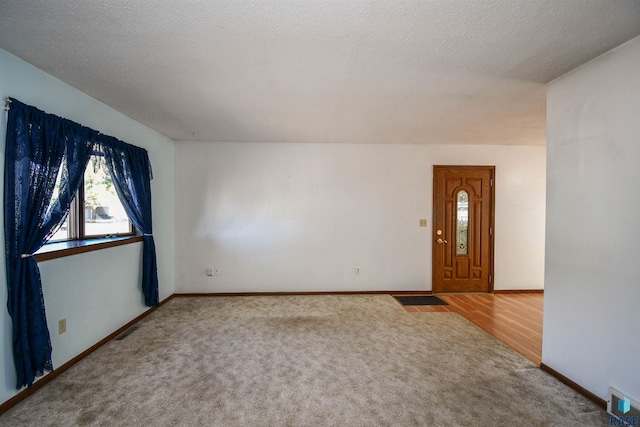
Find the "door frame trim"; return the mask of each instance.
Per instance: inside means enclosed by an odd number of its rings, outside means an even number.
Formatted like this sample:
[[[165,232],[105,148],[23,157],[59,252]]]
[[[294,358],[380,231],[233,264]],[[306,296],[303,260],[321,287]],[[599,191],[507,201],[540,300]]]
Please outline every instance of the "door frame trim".
[[[432,249],[432,279],[431,290],[433,290],[436,279],[435,274],[436,255],[435,246],[436,237],[434,228],[435,222],[436,197],[435,180],[436,170],[489,170],[491,174],[492,186],[490,201],[490,223],[491,231],[489,241],[490,262],[488,267],[491,280],[489,283],[488,293],[494,293],[495,273],[494,267],[495,251],[495,235],[496,231],[495,224],[495,209],[496,169],[496,165],[433,165],[432,172]]]

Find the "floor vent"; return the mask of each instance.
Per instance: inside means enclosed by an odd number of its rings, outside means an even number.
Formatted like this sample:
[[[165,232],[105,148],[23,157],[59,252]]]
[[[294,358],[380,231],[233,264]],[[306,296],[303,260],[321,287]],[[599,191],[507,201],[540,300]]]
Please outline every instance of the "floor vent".
[[[607,412],[612,415],[619,418],[621,417],[625,419],[628,417],[632,418],[637,416],[636,420],[640,419],[640,404],[623,393],[611,387],[609,389],[607,405]]]
[[[115,340],[122,340],[128,337],[131,333],[136,332],[134,331],[138,329],[138,326],[132,326],[121,334],[116,337]]]

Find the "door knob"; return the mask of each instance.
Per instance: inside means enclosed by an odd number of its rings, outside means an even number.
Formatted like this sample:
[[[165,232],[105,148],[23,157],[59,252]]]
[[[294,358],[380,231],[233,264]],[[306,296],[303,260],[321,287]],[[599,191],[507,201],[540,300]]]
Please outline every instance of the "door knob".
[[[444,243],[446,244],[447,242],[448,244],[447,240],[444,240],[440,238],[438,238],[437,241],[437,243],[441,244]]]

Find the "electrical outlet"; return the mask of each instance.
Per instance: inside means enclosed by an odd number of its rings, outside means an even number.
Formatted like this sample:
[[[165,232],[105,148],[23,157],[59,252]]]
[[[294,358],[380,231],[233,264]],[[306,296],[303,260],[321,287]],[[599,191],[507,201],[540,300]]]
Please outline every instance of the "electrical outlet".
[[[361,270],[360,267],[355,267],[354,270],[354,274],[356,275],[360,275]]]
[[[60,335],[66,332],[67,328],[67,322],[66,324],[67,319],[65,318],[60,320],[59,321],[59,335]]]
[[[206,275],[211,277],[212,276],[214,275],[213,270],[212,268],[207,268],[206,271]]]
[[[420,219],[419,222],[419,226],[422,227],[427,227],[427,219]]]
[[[220,275],[220,268],[214,268],[213,273],[214,276],[219,277]]]

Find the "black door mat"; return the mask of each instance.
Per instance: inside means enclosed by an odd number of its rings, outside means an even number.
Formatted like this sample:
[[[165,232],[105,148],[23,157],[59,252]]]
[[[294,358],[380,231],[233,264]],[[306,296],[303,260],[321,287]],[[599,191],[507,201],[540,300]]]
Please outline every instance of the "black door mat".
[[[436,305],[447,305],[449,304],[435,296],[394,296],[394,298],[400,302],[404,306],[413,306]]]

